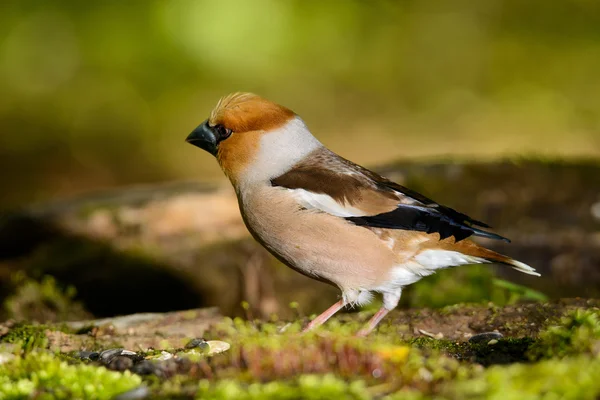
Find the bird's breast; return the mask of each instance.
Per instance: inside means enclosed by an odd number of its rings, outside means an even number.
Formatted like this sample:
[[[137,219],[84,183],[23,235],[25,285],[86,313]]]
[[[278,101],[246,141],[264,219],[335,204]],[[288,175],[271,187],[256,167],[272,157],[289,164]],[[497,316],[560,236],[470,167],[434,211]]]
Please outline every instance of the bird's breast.
[[[326,213],[303,209],[299,203],[285,189],[266,186],[238,192],[241,212],[246,225],[256,240],[287,265],[306,275],[331,282],[342,288],[359,288],[368,289],[379,285],[386,280],[396,260],[394,252],[371,230],[354,225],[343,219]]]

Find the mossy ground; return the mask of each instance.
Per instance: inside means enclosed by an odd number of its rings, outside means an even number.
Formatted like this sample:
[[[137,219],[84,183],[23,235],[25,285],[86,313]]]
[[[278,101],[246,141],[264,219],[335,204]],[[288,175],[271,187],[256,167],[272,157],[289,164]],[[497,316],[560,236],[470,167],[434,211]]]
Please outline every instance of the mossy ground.
[[[311,334],[300,334],[303,321],[253,321],[225,318],[204,333],[205,338],[222,340],[232,344],[229,351],[212,356],[183,354],[165,361],[146,361],[156,369],[137,375],[130,372],[129,367],[107,366],[121,371],[109,371],[98,362],[84,361],[74,355],[51,351],[46,336],[54,329],[60,329],[67,339],[80,336],[64,327],[15,325],[0,339],[7,346],[0,352],[4,357],[0,367],[0,398],[110,398],[116,394],[135,389],[146,396],[213,399],[376,399],[462,399],[469,398],[536,399],[540,398],[593,399],[600,395],[600,342],[600,310],[594,301],[573,300],[556,303],[519,305],[505,307],[460,305],[435,311],[427,309],[397,312],[370,337],[362,339],[351,336],[368,318],[367,312],[343,315]],[[494,326],[506,336],[499,339],[477,341],[445,335],[432,338],[399,321],[412,317],[417,325],[425,318],[440,324],[439,332],[449,332],[450,321],[456,322],[455,328],[460,328],[465,314],[469,316],[479,331],[485,331]],[[137,354],[144,357],[155,356],[159,349],[148,349]],[[176,355],[182,349],[165,349]]]

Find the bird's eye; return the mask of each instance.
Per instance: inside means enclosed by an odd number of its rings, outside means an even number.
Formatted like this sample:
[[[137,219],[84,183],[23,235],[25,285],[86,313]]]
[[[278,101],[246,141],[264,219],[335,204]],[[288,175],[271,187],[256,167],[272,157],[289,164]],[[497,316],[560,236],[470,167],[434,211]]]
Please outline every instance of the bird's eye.
[[[232,130],[224,127],[224,126],[220,124],[218,125],[217,125],[213,128],[214,130],[217,134],[219,138],[219,140],[223,140],[227,138],[232,134]]]

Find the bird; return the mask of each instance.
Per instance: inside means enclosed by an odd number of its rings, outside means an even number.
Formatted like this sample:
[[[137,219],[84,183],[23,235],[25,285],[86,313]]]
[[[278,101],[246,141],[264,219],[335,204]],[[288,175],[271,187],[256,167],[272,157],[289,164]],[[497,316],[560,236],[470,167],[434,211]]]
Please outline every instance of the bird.
[[[474,236],[510,242],[506,238],[490,231],[488,225],[377,174],[338,155],[323,145],[311,132],[302,118],[290,109],[252,93],[237,92],[222,97],[206,119],[187,136],[186,141],[214,156],[235,190],[244,223],[254,239],[284,264],[305,276],[336,286],[341,292],[341,299],[304,326],[304,333],[320,326],[344,307],[362,306],[371,302],[375,294],[382,295],[382,306],[356,335],[362,338],[372,332],[386,315],[397,306],[404,288],[441,269],[471,264],[495,263],[504,264],[526,274],[539,276],[535,269],[521,262],[483,247],[468,238]]]

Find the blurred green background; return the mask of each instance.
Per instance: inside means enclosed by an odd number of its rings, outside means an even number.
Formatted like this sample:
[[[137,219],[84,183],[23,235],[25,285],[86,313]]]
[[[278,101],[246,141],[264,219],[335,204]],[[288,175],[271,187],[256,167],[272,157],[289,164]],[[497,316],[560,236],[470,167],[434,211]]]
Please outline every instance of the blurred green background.
[[[325,144],[356,162],[372,165],[400,158],[447,157],[486,159],[517,155],[534,155],[568,157],[600,157],[600,2],[595,0],[547,1],[492,0],[480,1],[320,1],[236,0],[120,1],[4,1],[0,15],[0,181],[0,208],[111,186],[176,179],[224,179],[212,158],[183,142],[186,134],[205,118],[220,96],[233,91],[253,91],[296,110]]]

